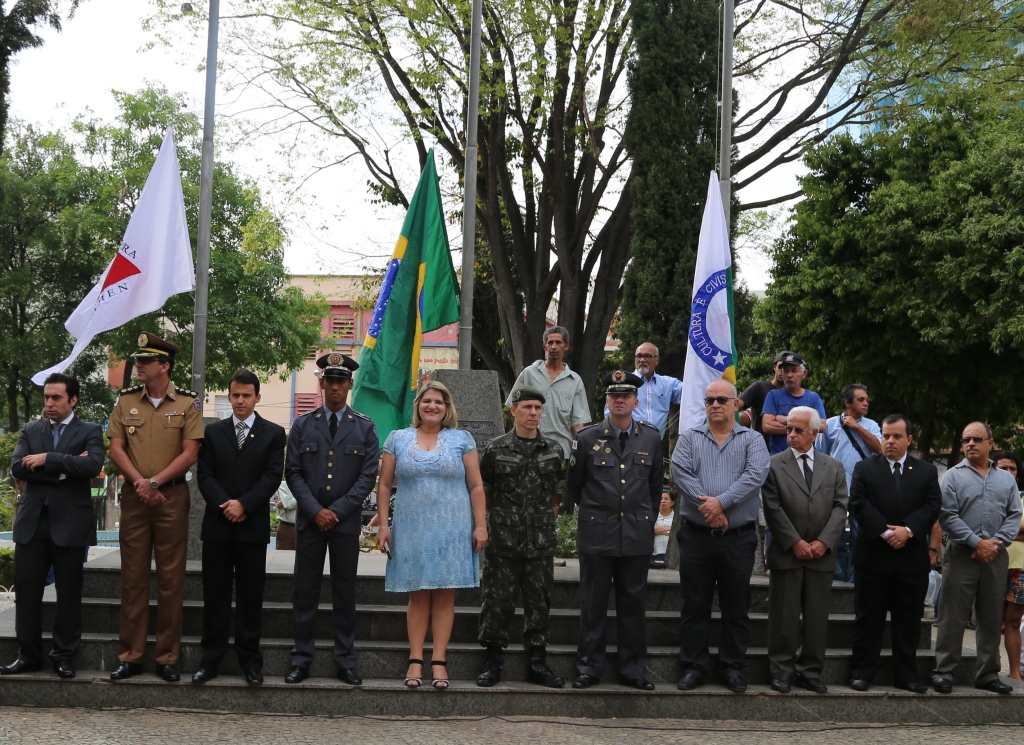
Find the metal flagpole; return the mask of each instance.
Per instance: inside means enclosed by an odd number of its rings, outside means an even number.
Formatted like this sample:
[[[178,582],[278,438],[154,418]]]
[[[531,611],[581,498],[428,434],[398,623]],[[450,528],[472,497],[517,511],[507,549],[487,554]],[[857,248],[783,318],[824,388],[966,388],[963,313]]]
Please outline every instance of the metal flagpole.
[[[459,357],[459,369],[468,371],[471,367],[473,302],[475,247],[475,222],[477,175],[477,155],[482,14],[482,0],[473,0],[472,9],[469,85],[466,120],[466,132],[463,237],[462,280],[460,296]]]
[[[197,244],[192,389],[197,393],[200,403],[205,399],[205,367],[209,281],[214,143],[214,124],[218,39],[219,11],[220,0],[210,0],[204,123],[201,164]]]
[[[734,34],[734,0],[723,0],[722,72],[721,95],[719,100],[721,129],[719,163],[720,186],[726,221],[727,230],[730,225],[731,195],[731,149],[732,101],[733,40]]]

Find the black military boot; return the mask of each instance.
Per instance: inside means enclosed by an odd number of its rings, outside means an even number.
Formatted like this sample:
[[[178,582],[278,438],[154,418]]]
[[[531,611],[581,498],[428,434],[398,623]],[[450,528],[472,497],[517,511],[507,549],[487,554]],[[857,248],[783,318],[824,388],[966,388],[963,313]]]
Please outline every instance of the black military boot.
[[[503,658],[502,647],[499,645],[488,645],[486,658],[483,672],[477,677],[477,685],[481,687],[491,687],[500,682],[503,665]]]
[[[562,688],[565,684],[564,679],[556,675],[546,664],[546,651],[544,646],[531,648],[528,676],[528,682],[537,684],[551,688]]]

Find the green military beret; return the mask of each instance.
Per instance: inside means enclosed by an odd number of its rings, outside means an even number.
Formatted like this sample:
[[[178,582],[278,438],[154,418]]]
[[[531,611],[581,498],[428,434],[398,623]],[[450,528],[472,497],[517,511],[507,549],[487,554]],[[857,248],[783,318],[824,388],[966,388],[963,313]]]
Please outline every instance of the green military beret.
[[[514,404],[523,401],[536,400],[543,404],[547,401],[544,395],[540,390],[530,386],[522,386],[513,393],[510,400]]]

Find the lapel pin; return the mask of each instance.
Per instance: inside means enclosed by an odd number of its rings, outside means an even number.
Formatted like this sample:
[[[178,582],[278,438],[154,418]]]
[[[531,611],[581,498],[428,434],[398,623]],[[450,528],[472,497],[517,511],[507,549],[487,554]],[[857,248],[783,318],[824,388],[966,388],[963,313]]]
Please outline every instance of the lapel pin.
[[[252,434],[249,435],[250,438],[254,438],[254,435]]]

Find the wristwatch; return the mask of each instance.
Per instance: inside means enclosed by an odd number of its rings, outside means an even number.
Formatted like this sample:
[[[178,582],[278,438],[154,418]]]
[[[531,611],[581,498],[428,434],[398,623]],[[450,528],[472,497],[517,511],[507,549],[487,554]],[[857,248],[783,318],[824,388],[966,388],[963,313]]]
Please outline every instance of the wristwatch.
[[[913,538],[914,535],[912,531],[908,527],[907,530],[908,538]]]
[[[159,489],[160,485],[158,481],[156,479],[152,478],[149,481],[151,488],[155,490]]]

